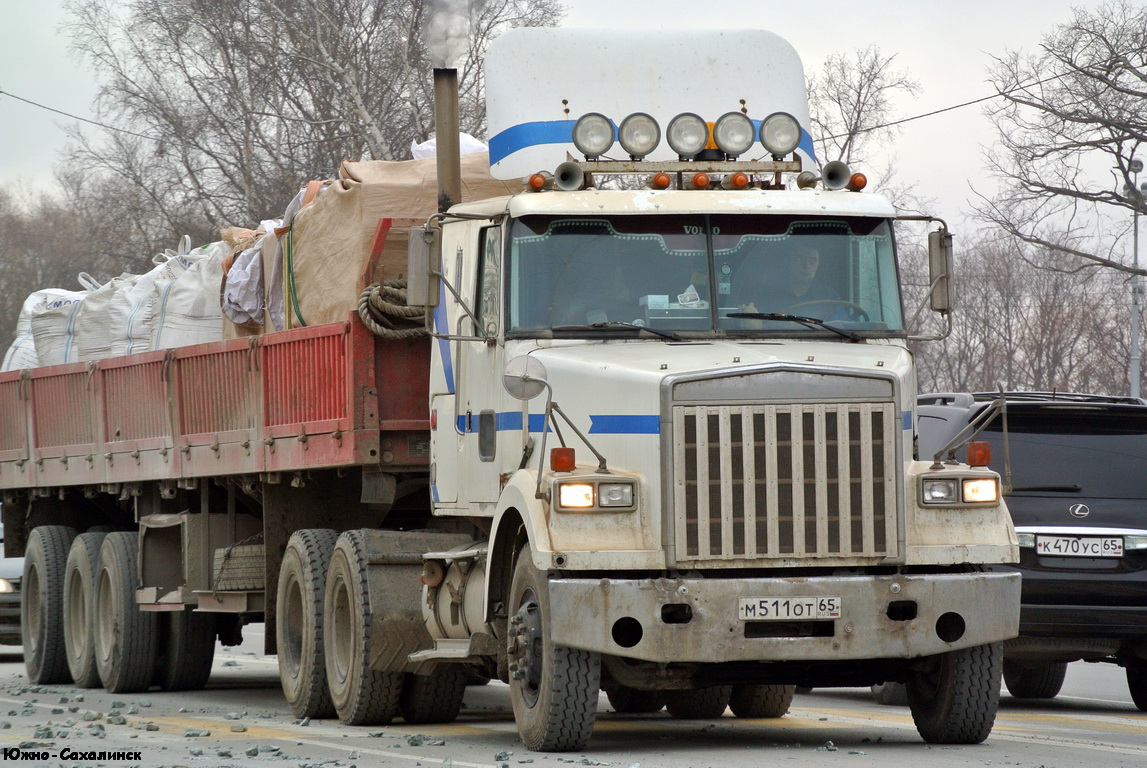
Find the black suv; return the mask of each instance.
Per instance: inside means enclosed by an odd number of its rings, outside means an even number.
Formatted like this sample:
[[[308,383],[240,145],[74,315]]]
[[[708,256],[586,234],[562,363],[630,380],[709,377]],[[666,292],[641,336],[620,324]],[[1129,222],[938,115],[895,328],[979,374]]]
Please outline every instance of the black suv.
[[[1011,695],[1021,698],[1052,698],[1060,691],[1069,661],[1113,662],[1125,668],[1132,699],[1140,710],[1147,711],[1147,399],[1043,392],[1012,392],[1003,394],[1004,409],[990,417],[985,412],[1000,393],[929,394],[918,397],[919,459],[929,460],[982,413],[988,425],[976,438],[991,444],[991,467],[1002,475],[1005,497],[1019,539],[1022,586],[1020,637],[1005,644],[1004,680]]]

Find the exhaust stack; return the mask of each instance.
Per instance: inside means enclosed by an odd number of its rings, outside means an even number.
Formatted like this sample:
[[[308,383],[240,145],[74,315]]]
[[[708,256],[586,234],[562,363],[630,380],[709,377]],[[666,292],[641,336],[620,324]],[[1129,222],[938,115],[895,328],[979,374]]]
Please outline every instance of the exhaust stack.
[[[461,202],[461,179],[459,133],[458,84],[457,68],[434,68],[435,121],[438,191],[438,210],[443,213],[456,203]]]

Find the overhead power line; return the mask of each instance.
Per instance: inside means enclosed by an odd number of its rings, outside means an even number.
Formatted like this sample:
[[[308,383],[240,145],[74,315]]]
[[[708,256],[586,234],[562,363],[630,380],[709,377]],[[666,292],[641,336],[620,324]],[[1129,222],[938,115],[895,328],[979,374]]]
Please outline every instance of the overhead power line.
[[[0,89],[0,95],[9,97],[36,107],[42,109],[109,130],[126,134],[145,139],[159,143],[163,140],[156,137],[138,133],[66,112],[14,94]]]

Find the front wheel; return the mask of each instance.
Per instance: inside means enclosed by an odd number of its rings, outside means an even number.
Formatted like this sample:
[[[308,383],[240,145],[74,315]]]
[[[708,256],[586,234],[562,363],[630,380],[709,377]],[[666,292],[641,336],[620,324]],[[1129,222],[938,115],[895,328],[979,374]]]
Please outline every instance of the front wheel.
[[[527,545],[519,552],[513,575],[509,605],[508,657],[510,672],[510,698],[519,733],[527,748],[538,751],[570,751],[584,748],[592,732],[600,687],[600,654],[554,645],[549,632],[550,608],[547,577],[533,565],[531,548]]]
[[[952,651],[933,657],[931,668],[913,673],[907,683],[908,704],[917,730],[926,742],[936,744],[973,744],[983,742],[990,734],[998,708],[1003,656],[1001,645],[997,643]]]
[[[1133,659],[1126,664],[1126,674],[1129,690],[1133,701],[1139,710],[1147,713],[1147,660]]]

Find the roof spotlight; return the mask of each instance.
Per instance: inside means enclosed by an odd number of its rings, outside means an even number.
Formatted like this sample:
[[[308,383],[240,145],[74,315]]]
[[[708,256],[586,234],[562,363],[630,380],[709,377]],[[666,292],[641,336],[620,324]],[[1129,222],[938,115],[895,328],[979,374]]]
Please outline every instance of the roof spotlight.
[[[672,150],[682,158],[692,158],[703,150],[709,139],[709,128],[705,121],[698,115],[694,113],[683,113],[676,116],[669,122],[666,132],[666,138]]]
[[[759,137],[762,144],[771,155],[778,158],[786,156],[793,152],[798,147],[801,136],[801,128],[795,117],[785,112],[776,112],[765,118],[760,124]]]
[[[752,121],[748,116],[740,112],[729,112],[719,118],[714,125],[713,130],[714,141],[722,152],[731,157],[737,157],[750,149],[755,141],[754,128]]]
[[[659,144],[661,137],[661,131],[660,127],[654,118],[648,114],[639,112],[627,116],[621,123],[618,130],[618,136],[620,144],[633,160],[640,160],[653,151]]]
[[[578,119],[574,126],[572,138],[576,148],[588,159],[596,159],[608,151],[614,143],[614,126],[607,117],[599,113],[587,113]]]

